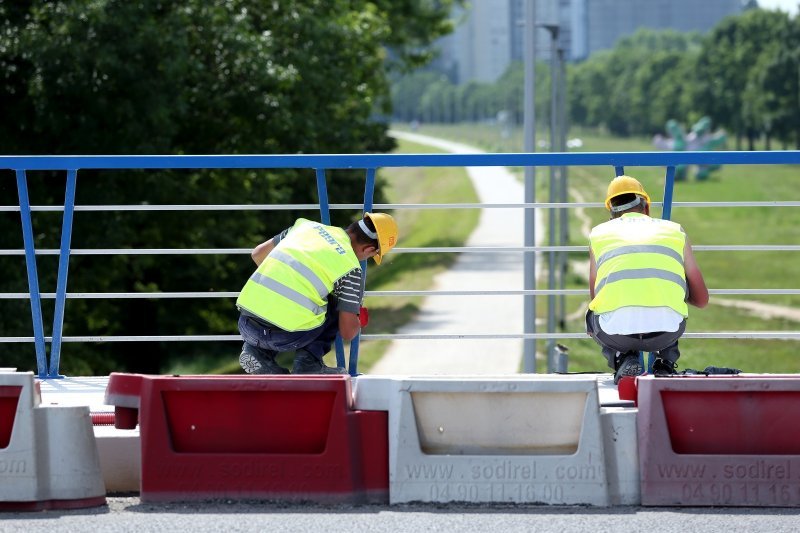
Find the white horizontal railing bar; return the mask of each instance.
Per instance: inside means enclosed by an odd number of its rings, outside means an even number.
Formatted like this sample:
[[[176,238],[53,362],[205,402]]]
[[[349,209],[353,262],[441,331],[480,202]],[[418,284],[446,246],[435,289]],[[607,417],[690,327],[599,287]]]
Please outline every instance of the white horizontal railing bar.
[[[469,296],[488,295],[492,296],[507,295],[589,295],[588,289],[537,289],[533,290],[493,290],[481,291],[477,290],[443,291],[366,291],[365,296],[462,296]],[[800,295],[800,289],[708,289],[709,294],[720,295]]]
[[[588,252],[588,245],[571,245],[569,246],[528,246],[506,247],[424,247],[394,248],[391,253],[483,253],[516,252]],[[212,248],[204,249],[200,248],[190,249],[159,248],[155,249],[74,249],[70,251],[71,255],[207,255],[220,255],[251,254],[252,248]],[[692,245],[693,251],[800,251],[800,245]],[[0,249],[0,256],[22,256],[26,254],[23,249]],[[56,249],[41,249],[36,251],[36,255],[59,255],[60,251]]]
[[[184,204],[164,205],[141,204],[130,204],[126,205],[77,205],[73,207],[75,212],[138,211],[235,211],[258,210],[319,210],[319,204],[242,204],[198,205]],[[534,208],[568,208],[572,207],[587,208],[603,208],[604,204],[599,202],[561,203],[540,202],[536,203],[468,203],[380,204],[374,204],[372,208],[376,210],[399,209],[437,209]],[[31,206],[31,210],[35,212],[63,212],[63,206]],[[354,209],[358,210],[363,209],[363,204],[330,204],[329,209]],[[19,206],[0,206],[0,212],[20,212]],[[655,202],[651,205],[661,205]]]
[[[246,248],[175,249],[143,249],[71,249],[69,254],[73,256],[80,255],[86,256],[91,255],[215,255],[251,254],[252,248]],[[41,249],[36,251],[36,255],[59,255],[59,250],[55,249]],[[17,250],[1,249],[0,256],[7,255],[24,255],[24,250]]]
[[[136,204],[127,205],[75,205],[73,211],[80,212],[143,211],[207,211],[286,210],[319,210],[319,204],[213,204],[203,205],[181,204],[168,205]],[[533,203],[459,203],[389,204],[373,204],[374,210],[401,209],[475,209],[538,208],[543,209],[555,208],[559,209],[582,208],[604,208],[603,202],[574,202],[570,203],[537,202]],[[741,201],[739,202],[673,202],[672,207],[800,207],[800,201]],[[32,212],[63,212],[64,206],[31,206]],[[329,209],[363,210],[363,204],[330,204]],[[0,206],[0,212],[20,212],[19,206]],[[662,206],[663,202],[652,202],[651,207]]]
[[[119,292],[97,293],[66,293],[66,299],[168,299],[172,298],[176,299],[197,298],[237,298],[240,292],[204,292],[199,291],[195,292]],[[0,299],[29,299],[29,293],[0,293]],[[40,297],[44,299],[55,299],[55,293],[40,293]]]
[[[520,334],[369,334],[361,335],[361,340],[446,340],[455,339],[478,340],[509,339],[589,339],[588,335],[584,332],[574,333],[542,333]],[[241,335],[176,335],[172,336],[63,336],[62,342],[76,343],[81,342],[196,342],[241,341]],[[708,332],[684,333],[681,338],[714,339],[753,339],[800,340],[800,332],[794,331],[734,331],[732,332]],[[0,343],[25,343],[34,342],[34,337],[0,337]],[[45,337],[45,342],[52,342],[52,337]]]
[[[574,333],[545,333],[523,334],[383,334],[361,335],[362,340],[432,340],[465,339],[479,340],[486,339],[590,339],[586,332],[576,332]],[[732,332],[708,332],[684,333],[680,338],[713,339],[724,339],[728,338],[751,339],[800,340],[800,331],[774,331],[768,332],[734,331]]]
[[[495,296],[518,295],[558,295],[585,296],[589,294],[588,289],[545,289],[521,290],[491,290],[427,291],[423,290],[413,291],[366,291],[364,296],[375,297],[439,296]],[[232,291],[206,292],[200,291],[188,292],[146,292],[66,293],[66,299],[191,299],[235,298],[239,296],[239,291]],[[800,295],[800,289],[709,289],[710,295]],[[0,299],[29,299],[30,294],[26,292],[0,293]],[[44,299],[52,299],[56,297],[55,293],[41,293],[40,297]]]
[[[529,246],[507,247],[428,247],[394,248],[391,253],[420,253],[433,252],[456,253],[483,253],[506,252],[557,252],[561,251],[570,252],[588,252],[590,248],[586,245],[570,245],[568,246]],[[692,245],[693,251],[800,251],[800,245],[785,245]]]

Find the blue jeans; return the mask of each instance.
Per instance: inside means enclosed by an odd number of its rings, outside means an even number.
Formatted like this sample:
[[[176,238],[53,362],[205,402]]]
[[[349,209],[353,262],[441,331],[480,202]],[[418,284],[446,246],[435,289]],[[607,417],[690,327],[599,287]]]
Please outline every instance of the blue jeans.
[[[244,341],[257,348],[275,353],[302,350],[307,352],[321,361],[324,355],[329,352],[338,332],[338,312],[330,301],[323,324],[314,329],[294,332],[285,331],[276,326],[262,322],[245,314],[241,314],[238,323],[238,327]]]

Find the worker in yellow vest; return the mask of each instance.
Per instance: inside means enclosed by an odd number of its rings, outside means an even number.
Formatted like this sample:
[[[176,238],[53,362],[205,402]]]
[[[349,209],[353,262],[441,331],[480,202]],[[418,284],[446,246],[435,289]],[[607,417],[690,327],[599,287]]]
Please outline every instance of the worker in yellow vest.
[[[347,341],[353,339],[369,319],[363,306],[363,275],[360,262],[372,258],[379,264],[384,256],[395,246],[398,236],[397,224],[389,214],[367,212],[363,218],[344,229],[301,218],[291,227],[257,246],[251,254],[257,268],[245,285],[236,302],[240,315],[238,324],[244,343],[240,357],[240,365],[249,374],[288,374],[288,370],[277,363],[275,358],[278,352],[295,351],[292,374],[346,374],[346,368],[326,366],[323,361],[338,333]]]
[[[638,180],[628,176],[618,176],[609,184],[605,204],[612,219],[593,228],[590,235],[590,271],[589,278],[591,301],[586,317],[587,333],[601,346],[609,366],[615,370],[614,383],[624,376],[636,376],[645,372],[638,352],[654,352],[653,372],[656,376],[675,374],[676,363],[679,357],[678,340],[685,330],[689,303],[701,309],[708,304],[708,291],[702,274],[693,255],[689,240],[681,226],[674,222],[650,217],[650,198]]]

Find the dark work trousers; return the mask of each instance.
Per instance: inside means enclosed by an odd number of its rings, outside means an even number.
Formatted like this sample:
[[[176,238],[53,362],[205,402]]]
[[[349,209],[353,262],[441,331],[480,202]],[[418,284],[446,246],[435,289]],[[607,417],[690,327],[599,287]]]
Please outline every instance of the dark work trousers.
[[[657,357],[675,364],[680,356],[680,352],[678,348],[678,340],[685,331],[686,323],[684,318],[676,332],[655,332],[638,334],[622,335],[605,333],[601,328],[599,322],[599,317],[589,309],[586,314],[586,331],[602,348],[602,352],[608,362],[609,367],[616,370],[616,352],[624,353],[633,351],[652,352],[657,352]]]
[[[275,353],[302,350],[309,353],[321,361],[324,355],[329,352],[339,330],[338,317],[338,312],[334,303],[329,301],[325,320],[322,325],[310,330],[291,332],[283,330],[274,325],[265,323],[241,313],[238,323],[239,330],[245,342],[259,349]]]

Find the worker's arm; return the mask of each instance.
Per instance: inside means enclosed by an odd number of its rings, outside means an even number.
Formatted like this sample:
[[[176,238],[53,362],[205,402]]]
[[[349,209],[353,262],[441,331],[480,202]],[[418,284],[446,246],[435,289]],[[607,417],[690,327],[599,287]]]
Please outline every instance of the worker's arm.
[[[693,254],[691,245],[687,236],[684,251],[684,266],[687,283],[687,295],[686,302],[699,308],[703,308],[708,304],[709,296],[707,288],[702,274]]]
[[[590,296],[593,300],[595,296],[595,284],[597,272],[597,268],[595,259],[592,251],[590,248],[589,252],[590,256],[589,277],[589,284]]]
[[[274,237],[264,242],[255,247],[251,253],[251,257],[258,267],[264,261],[271,251],[275,248]]]
[[[356,337],[360,331],[360,321],[359,316],[360,315],[345,311],[339,311],[339,332],[344,341],[349,341]]]

